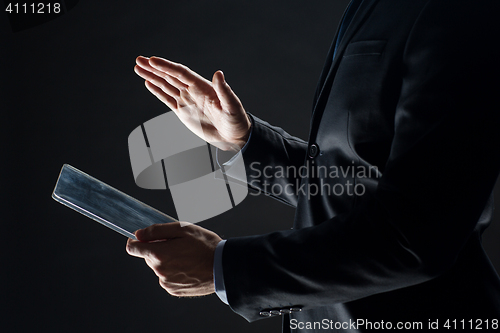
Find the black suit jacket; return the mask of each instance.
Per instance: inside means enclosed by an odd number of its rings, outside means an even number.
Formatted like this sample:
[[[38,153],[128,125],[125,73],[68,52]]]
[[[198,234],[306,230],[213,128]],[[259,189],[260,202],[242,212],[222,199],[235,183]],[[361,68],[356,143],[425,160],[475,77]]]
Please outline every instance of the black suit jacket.
[[[500,281],[481,246],[481,234],[490,221],[492,209],[491,193],[500,170],[500,108],[496,96],[499,90],[499,0],[365,0],[355,16],[339,46],[335,59],[330,51],[315,99],[308,142],[302,141],[255,117],[252,136],[244,154],[249,184],[262,190],[265,181],[276,187],[267,186],[268,194],[297,208],[294,229],[266,235],[229,239],[225,245],[222,262],[228,301],[233,310],[250,321],[271,315],[283,314],[285,331],[289,326],[288,322],[317,322],[325,319],[342,323],[360,319],[375,322],[421,322],[425,331],[429,322],[439,319],[440,331],[447,320],[485,320],[500,319]],[[261,172],[266,165],[287,171],[269,178]],[[350,170],[344,174],[312,175],[313,170]],[[368,326],[350,326],[339,331],[346,332],[371,331]],[[301,177],[290,170],[306,165],[310,173]],[[325,189],[322,194],[313,195],[315,187]],[[358,195],[347,192],[357,184]],[[301,308],[300,312],[287,313],[290,308]],[[359,173],[363,169],[372,170],[371,175]],[[337,189],[328,193],[325,184]]]

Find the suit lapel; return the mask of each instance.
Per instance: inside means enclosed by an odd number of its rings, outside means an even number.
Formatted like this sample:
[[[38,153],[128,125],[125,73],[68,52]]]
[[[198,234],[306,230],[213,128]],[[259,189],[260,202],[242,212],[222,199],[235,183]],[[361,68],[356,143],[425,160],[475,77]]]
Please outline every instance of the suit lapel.
[[[317,110],[324,106],[325,101],[328,97],[330,87],[343,54],[352,37],[361,26],[373,7],[379,0],[364,0],[354,16],[343,37],[338,47],[334,59],[332,60],[334,53],[336,40],[340,29],[340,24],[339,26],[328,55],[328,57],[322,72],[315,97],[315,101],[313,109],[313,115],[315,115]]]

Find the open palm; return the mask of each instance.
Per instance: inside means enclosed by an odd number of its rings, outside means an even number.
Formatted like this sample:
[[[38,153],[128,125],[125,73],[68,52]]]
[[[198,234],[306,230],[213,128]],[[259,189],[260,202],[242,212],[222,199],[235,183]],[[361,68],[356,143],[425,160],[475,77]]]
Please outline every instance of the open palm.
[[[145,84],[149,91],[167,105],[192,132],[204,140],[223,150],[238,150],[246,143],[249,134],[251,123],[239,99],[234,93],[226,82],[222,71],[217,71],[213,76],[212,82],[207,80],[183,65],[156,57],[147,58],[140,56],[136,60],[135,72],[146,80]]]

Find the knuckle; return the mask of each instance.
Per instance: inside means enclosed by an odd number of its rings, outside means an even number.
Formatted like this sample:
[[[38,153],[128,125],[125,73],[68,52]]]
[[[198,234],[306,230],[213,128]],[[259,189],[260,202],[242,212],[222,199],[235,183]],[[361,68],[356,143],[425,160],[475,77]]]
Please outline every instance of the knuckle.
[[[159,267],[157,266],[153,268],[153,269],[155,273],[160,279],[164,281],[168,281],[168,272],[164,270],[161,266]]]
[[[187,74],[190,70],[187,66],[180,64],[179,67],[179,74],[182,76]]]
[[[144,229],[144,232],[146,236],[150,237],[154,235],[158,232],[160,224],[154,224]]]
[[[162,91],[166,91],[167,87],[165,82],[164,81],[160,81],[158,82],[158,86]]]
[[[171,284],[165,279],[160,277],[159,279],[159,283],[161,287],[171,295],[173,296],[180,297],[182,296],[182,292],[177,288]]]
[[[166,81],[162,80],[159,85],[159,87],[163,92],[168,93],[170,90],[170,86]]]
[[[190,95],[189,91],[185,88],[181,88],[180,90],[179,88],[179,96],[181,99],[188,100]]]
[[[145,229],[148,230],[150,232],[155,232],[153,231],[157,230],[159,224],[154,224],[150,226]]]
[[[149,258],[156,263],[161,263],[163,258],[162,258],[161,254],[155,251],[150,251],[150,253],[148,255]],[[160,267],[160,265],[157,265],[157,267]]]
[[[179,66],[178,73],[177,77],[180,78],[185,78],[190,75],[191,69],[189,67],[180,64]]]
[[[171,288],[170,287],[168,283],[163,277],[159,277],[159,285],[168,292],[170,293]]]

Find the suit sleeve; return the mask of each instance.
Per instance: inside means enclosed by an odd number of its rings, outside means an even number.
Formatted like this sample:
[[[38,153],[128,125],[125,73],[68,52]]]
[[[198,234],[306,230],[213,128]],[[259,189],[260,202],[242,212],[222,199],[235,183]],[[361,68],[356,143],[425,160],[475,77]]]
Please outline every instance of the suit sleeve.
[[[247,145],[243,156],[246,166],[247,182],[250,188],[263,193],[291,206],[296,207],[298,199],[295,188],[300,183],[300,175],[288,172],[286,172],[286,168],[292,166],[294,170],[298,170],[303,164],[306,156],[307,144],[304,140],[294,137],[287,133],[281,128],[275,127],[264,121],[252,115],[252,136]],[[273,186],[281,189],[286,188],[286,191],[273,191]],[[275,177],[276,173],[280,173],[284,177]]]
[[[351,301],[372,295],[418,284],[437,277],[451,267],[464,244],[471,236],[493,188],[500,169],[500,107],[494,96],[499,90],[499,53],[496,41],[500,35],[499,25],[496,16],[500,9],[497,1],[448,1],[430,0],[420,13],[407,40],[402,61],[403,71],[401,91],[395,114],[395,132],[390,155],[376,191],[366,205],[349,214],[339,215],[314,227],[273,233],[266,235],[230,239],[226,242],[223,257],[224,278],[229,303],[233,310],[250,321],[258,319],[260,310],[300,305],[305,309]],[[293,160],[282,133],[276,132],[275,137],[269,137],[260,143],[278,151],[268,163],[285,164]]]

